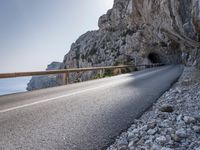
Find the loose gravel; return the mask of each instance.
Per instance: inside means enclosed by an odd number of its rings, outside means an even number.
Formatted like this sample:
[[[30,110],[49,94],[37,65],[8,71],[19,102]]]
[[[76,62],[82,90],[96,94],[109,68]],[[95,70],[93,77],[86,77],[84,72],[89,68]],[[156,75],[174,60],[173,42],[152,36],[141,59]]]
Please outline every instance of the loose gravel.
[[[114,144],[110,146],[107,150],[200,150],[200,72],[192,67],[185,67],[184,71],[182,75],[176,84],[168,91],[163,94],[153,106],[153,107],[141,116],[141,118],[134,120],[134,124],[125,132],[122,133],[116,140]]]

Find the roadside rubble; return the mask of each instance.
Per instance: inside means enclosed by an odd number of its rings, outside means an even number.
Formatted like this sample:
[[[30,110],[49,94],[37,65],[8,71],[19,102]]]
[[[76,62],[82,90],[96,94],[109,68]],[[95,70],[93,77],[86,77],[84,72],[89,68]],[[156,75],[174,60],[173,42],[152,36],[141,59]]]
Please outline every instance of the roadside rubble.
[[[142,115],[139,119],[135,120],[131,127],[127,131],[122,133],[116,140],[114,144],[110,146],[107,150],[200,150],[200,72],[192,67],[185,67],[184,71],[178,82],[168,91],[163,94],[153,106],[153,107]]]

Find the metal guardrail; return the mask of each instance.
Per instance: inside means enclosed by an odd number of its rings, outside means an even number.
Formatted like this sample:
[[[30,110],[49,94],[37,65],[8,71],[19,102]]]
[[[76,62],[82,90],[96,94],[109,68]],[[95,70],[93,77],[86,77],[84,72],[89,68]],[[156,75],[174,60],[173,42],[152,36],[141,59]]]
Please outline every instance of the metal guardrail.
[[[123,65],[115,66],[99,67],[82,68],[65,69],[56,70],[42,71],[26,72],[22,72],[8,73],[4,73],[0,74],[0,79],[5,78],[14,78],[18,77],[33,76],[49,75],[60,74],[64,74],[64,79],[63,77],[64,84],[68,84],[69,82],[69,73],[79,72],[94,71],[102,70],[115,69],[129,68],[136,67],[152,67],[161,66],[164,64],[154,64],[146,65],[148,64],[144,64],[142,65]]]

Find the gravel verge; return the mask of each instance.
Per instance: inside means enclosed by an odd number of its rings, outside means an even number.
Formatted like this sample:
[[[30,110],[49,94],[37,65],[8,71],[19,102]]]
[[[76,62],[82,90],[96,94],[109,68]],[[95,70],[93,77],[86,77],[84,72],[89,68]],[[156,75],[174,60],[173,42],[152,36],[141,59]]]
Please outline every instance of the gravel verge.
[[[125,132],[124,132],[116,139],[114,144],[110,146],[107,150],[200,150],[200,72],[192,67],[185,67],[184,71],[178,82],[174,84],[172,88],[161,96],[156,103],[154,103],[152,108],[143,114],[139,119],[135,120],[131,127]]]

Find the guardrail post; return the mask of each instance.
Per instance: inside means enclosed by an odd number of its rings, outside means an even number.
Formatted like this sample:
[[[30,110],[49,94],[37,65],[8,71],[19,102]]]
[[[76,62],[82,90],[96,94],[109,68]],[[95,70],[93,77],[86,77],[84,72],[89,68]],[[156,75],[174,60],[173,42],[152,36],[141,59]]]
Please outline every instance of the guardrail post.
[[[120,67],[118,73],[121,74],[122,74],[122,69]]]
[[[103,77],[105,73],[105,69],[101,69],[100,72],[100,77]]]
[[[101,79],[103,76],[103,69],[99,71],[99,72]]]
[[[69,73],[67,72],[68,73],[64,73],[63,78],[63,84],[65,85],[69,84]]]
[[[81,72],[77,72],[77,81],[79,82],[83,81],[81,79]]]

